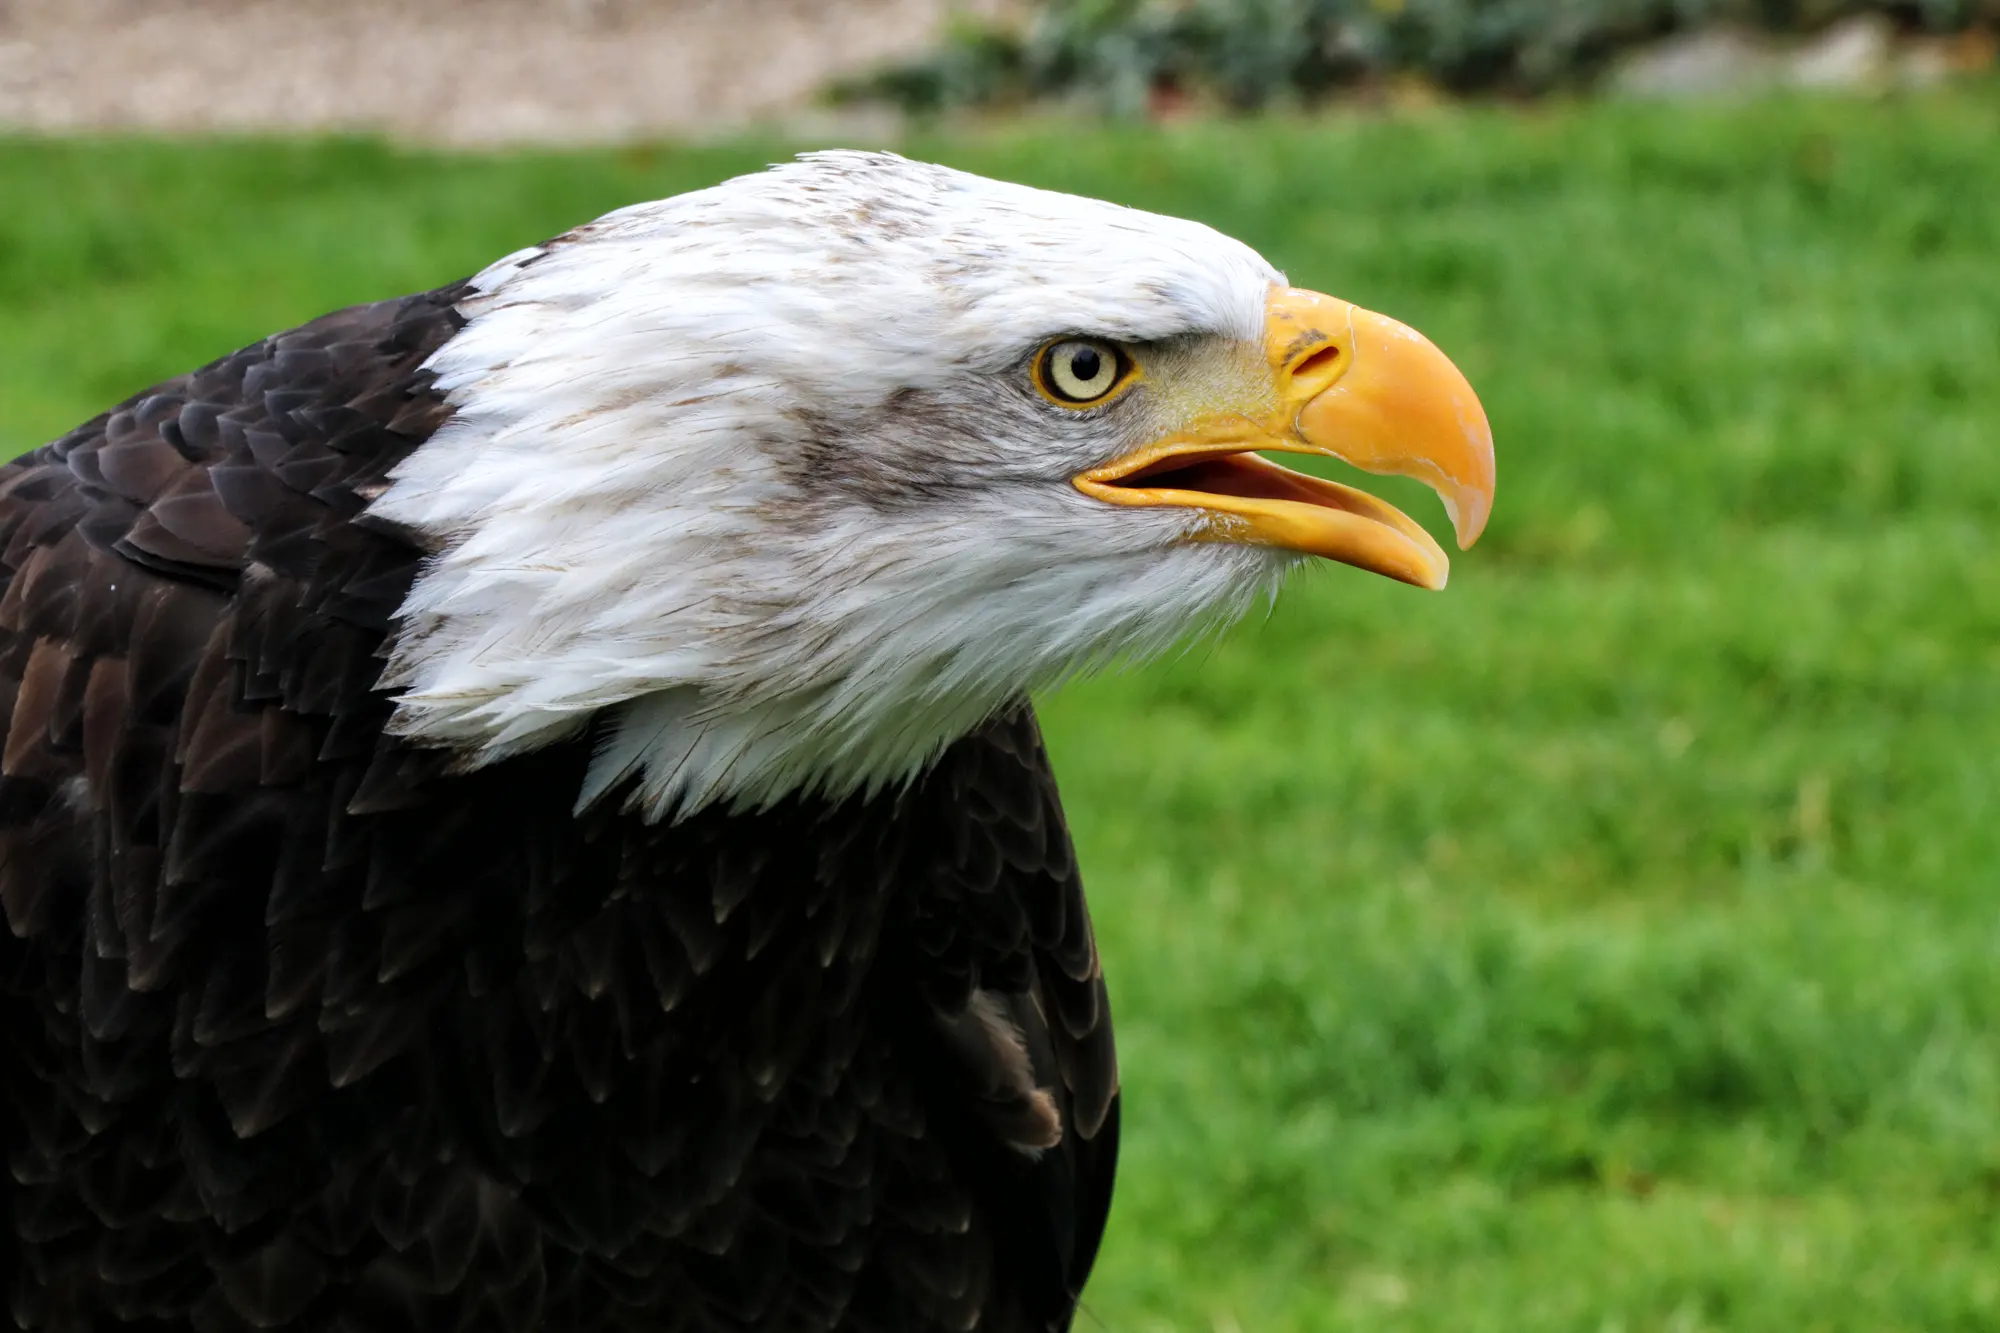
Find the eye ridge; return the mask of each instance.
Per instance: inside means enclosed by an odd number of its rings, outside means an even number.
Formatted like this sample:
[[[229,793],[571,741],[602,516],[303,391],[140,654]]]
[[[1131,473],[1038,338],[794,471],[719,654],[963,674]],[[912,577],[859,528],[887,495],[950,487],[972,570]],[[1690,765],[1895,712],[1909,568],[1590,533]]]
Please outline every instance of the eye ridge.
[[[1072,336],[1056,339],[1046,345],[1036,359],[1034,381],[1043,395],[1059,405],[1072,408],[1094,406],[1104,402],[1129,379],[1130,359],[1117,345],[1105,339]]]

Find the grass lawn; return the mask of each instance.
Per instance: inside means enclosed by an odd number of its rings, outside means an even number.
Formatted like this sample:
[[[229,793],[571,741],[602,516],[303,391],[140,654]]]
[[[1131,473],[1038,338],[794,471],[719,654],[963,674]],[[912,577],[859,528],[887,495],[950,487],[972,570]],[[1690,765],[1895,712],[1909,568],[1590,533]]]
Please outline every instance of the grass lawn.
[[[1438,597],[1335,568],[1299,580],[1273,615],[1172,662],[1070,688],[1044,707],[1114,983],[1128,1091],[1126,1166],[1086,1329],[1200,1333],[1994,1329],[2000,1321],[2000,90],[1991,85],[1917,100],[1702,110],[1602,107],[1080,133],[1057,124],[911,142],[913,155],[1204,219],[1257,245],[1296,280],[1398,315],[1433,335],[1480,388],[1497,432],[1502,480],[1494,527]],[[0,158],[0,456],[31,445],[154,380],[333,306],[434,285],[617,204],[707,183],[777,155],[774,145],[495,157],[424,156],[358,144],[10,143]],[[1386,492],[1444,530],[1429,494],[1391,484]]]

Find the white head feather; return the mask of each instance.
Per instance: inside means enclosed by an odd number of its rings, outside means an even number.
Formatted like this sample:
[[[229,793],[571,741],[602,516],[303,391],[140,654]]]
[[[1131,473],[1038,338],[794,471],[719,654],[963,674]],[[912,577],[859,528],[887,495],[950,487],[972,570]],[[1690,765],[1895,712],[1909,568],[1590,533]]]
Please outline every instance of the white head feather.
[[[383,683],[401,692],[393,729],[483,764],[572,735],[614,709],[580,806],[635,778],[631,801],[655,819],[717,803],[757,807],[798,789],[840,795],[901,782],[1012,697],[1113,656],[1156,652],[1268,593],[1294,558],[1268,548],[1188,542],[1198,511],[1108,506],[1079,494],[1068,479],[1157,437],[1182,407],[1153,380],[1104,409],[1080,413],[1047,403],[1029,386],[1028,363],[1049,337],[1073,333],[1179,348],[1190,374],[1260,352],[1266,291],[1283,278],[1251,250],[1201,225],[876,154],[823,153],[702,191],[622,210],[485,270],[462,308],[470,323],[430,361],[455,415],[400,468],[372,512],[428,536],[438,548],[408,598]]]

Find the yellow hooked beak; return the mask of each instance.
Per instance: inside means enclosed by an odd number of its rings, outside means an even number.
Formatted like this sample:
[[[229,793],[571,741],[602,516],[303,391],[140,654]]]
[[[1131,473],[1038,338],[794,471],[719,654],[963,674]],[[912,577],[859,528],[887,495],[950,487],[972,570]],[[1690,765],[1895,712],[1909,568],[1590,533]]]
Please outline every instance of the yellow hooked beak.
[[[1474,544],[1487,522],[1496,481],[1492,439],[1484,411],[1464,376],[1433,344],[1409,327],[1341,300],[1302,289],[1273,287],[1266,306],[1265,347],[1273,387],[1268,409],[1214,414],[1107,465],[1074,477],[1074,485],[1091,497],[1122,505],[1194,507],[1212,514],[1208,539],[1263,544],[1332,559],[1430,589],[1445,587],[1449,558],[1424,529],[1398,509],[1355,488],[1295,472],[1257,456],[1256,450],[1324,454],[1373,473],[1415,476],[1443,498],[1462,550]]]

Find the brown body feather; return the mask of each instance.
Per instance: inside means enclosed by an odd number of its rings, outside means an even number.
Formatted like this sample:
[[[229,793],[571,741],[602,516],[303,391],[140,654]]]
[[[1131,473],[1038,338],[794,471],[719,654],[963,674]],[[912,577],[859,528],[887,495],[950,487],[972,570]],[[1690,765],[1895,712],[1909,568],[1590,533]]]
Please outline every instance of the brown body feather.
[[[572,817],[591,736],[463,776],[385,736],[378,654],[424,553],[359,516],[381,479],[449,415],[420,366],[460,325],[452,289],[330,315],[148,392],[0,472],[0,985],[1,1276],[14,1323],[37,1330],[715,1330],[1064,1330],[1104,1226],[1115,1152],[1117,1085],[1108,1011],[1083,897],[1050,771],[1026,703],[955,744],[914,787],[895,796],[649,825],[605,807]]]

